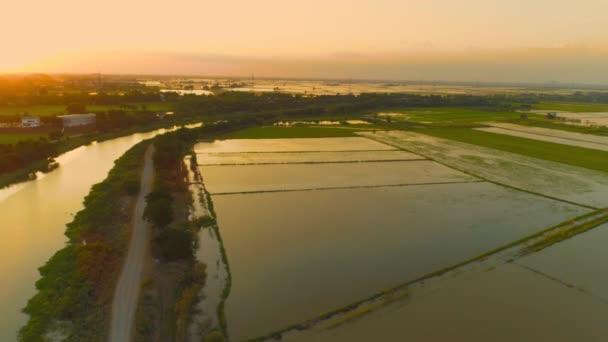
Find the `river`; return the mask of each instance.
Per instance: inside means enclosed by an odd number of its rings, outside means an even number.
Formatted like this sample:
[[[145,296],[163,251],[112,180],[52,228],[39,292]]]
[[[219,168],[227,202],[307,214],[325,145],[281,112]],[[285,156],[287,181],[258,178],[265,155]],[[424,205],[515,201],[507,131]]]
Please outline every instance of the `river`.
[[[67,239],[64,235],[66,224],[72,221],[74,215],[83,208],[83,199],[89,193],[91,186],[104,180],[117,159],[130,148],[141,141],[173,129],[160,129],[150,132],[136,134],[79,147],[56,158],[60,165],[57,169],[34,180],[18,184],[0,190],[0,231],[2,235],[0,242],[0,272],[3,276],[0,282],[0,341],[15,341],[18,331],[26,322],[28,317],[21,312],[27,302],[35,293],[35,283],[39,278],[38,268],[46,263],[48,259],[66,243]]]

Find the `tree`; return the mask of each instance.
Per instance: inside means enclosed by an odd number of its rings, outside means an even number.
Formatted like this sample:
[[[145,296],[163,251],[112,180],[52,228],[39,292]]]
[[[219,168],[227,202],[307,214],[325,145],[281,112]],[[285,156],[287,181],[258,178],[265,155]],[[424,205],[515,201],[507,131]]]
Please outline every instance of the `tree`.
[[[189,230],[179,229],[174,229],[170,228],[162,231],[155,240],[158,251],[165,260],[172,261],[191,258],[193,255],[193,243],[194,235]]]
[[[162,191],[154,191],[146,196],[146,200],[147,204],[144,210],[143,217],[157,228],[163,228],[169,225],[173,221],[172,200],[171,196],[168,192],[160,190]]]
[[[82,103],[71,103],[67,105],[66,110],[68,114],[78,114],[85,113],[86,111],[86,105],[85,105]]]

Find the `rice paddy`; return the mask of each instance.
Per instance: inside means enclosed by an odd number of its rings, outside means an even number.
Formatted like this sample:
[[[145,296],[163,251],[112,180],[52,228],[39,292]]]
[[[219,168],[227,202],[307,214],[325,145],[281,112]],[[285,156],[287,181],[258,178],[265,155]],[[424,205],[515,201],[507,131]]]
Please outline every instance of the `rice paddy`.
[[[210,193],[231,274],[230,293],[224,304],[229,337],[238,341],[265,336],[340,308],[345,308],[373,294],[470,259],[569,219],[586,213],[608,201],[608,174],[555,162],[410,132],[386,132],[359,132],[359,137],[251,139],[235,139],[198,143],[195,148],[205,187]],[[347,309],[340,321],[327,320],[328,331],[323,330],[324,320],[300,334],[289,333],[282,336],[287,340],[351,341],[366,335],[371,340],[416,338],[428,334],[434,322],[431,318],[434,311],[440,310],[439,321],[447,325],[447,333],[436,332],[438,338],[460,333],[476,341],[482,336],[496,337],[501,330],[490,324],[479,331],[470,331],[472,323],[489,321],[488,313],[509,291],[507,279],[512,278],[520,296],[509,302],[506,310],[492,320],[506,322],[504,329],[511,329],[521,322],[571,305],[587,315],[603,314],[607,308],[522,266],[512,264],[474,277],[466,275],[424,295],[422,289],[400,297],[399,306],[381,304],[382,309]],[[541,290],[549,297],[559,295],[564,297],[549,307],[530,310],[527,315],[508,318],[516,311],[536,307],[533,301]],[[481,295],[489,300],[471,308],[471,316],[453,317],[473,295]],[[555,329],[574,314],[549,317],[538,325]],[[590,333],[580,328],[563,337],[587,337]],[[589,319],[584,327],[597,328],[600,320]],[[396,326],[404,320],[412,323]],[[521,336],[530,332],[522,328]]]

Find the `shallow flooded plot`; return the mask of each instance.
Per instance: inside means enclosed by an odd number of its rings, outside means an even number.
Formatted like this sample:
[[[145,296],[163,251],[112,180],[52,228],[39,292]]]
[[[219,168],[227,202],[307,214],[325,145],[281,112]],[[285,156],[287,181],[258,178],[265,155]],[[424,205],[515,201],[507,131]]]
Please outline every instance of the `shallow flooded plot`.
[[[587,211],[583,208],[486,183],[440,185],[270,193],[212,196],[232,275],[231,293],[226,303],[226,314],[231,338],[236,341],[265,334],[365,298],[374,293],[467,259]]]
[[[491,271],[471,276],[460,276],[447,280],[439,286],[412,290],[408,301],[394,304],[331,329],[318,329],[294,334],[282,340],[287,341],[347,342],[355,341],[454,341],[456,336],[458,341],[484,342],[489,341],[608,341],[608,327],[605,323],[608,312],[608,305],[587,295],[517,266],[508,264]]]
[[[217,140],[213,142],[205,142],[197,143],[194,148],[196,153],[219,153],[242,152],[306,152],[329,151],[353,151],[386,150],[397,150],[394,147],[380,143],[376,141],[360,137],[343,137],[341,138],[303,138],[281,139],[243,139]]]
[[[211,166],[200,166],[207,190],[212,194],[269,191],[278,191],[320,189],[350,187],[360,187],[398,185],[409,185],[431,183],[466,182],[479,181],[476,178],[428,160],[406,161],[361,163],[289,164],[261,165]]]
[[[351,152],[309,152],[287,153],[214,153],[198,154],[197,158],[199,165],[228,165],[251,164],[272,164],[295,163],[323,163],[381,161],[416,160],[425,159],[417,154],[404,151],[353,151]]]
[[[606,145],[608,145],[608,136],[601,136],[590,134],[580,133],[540,127],[518,125],[516,124],[497,122],[486,123],[493,127],[497,127],[507,129],[524,132],[537,134],[573,140],[589,142]]]
[[[608,206],[608,173],[601,172],[550,161],[502,151],[494,149],[411,132],[399,131],[385,131],[372,134],[368,133],[358,133],[365,136],[398,146],[404,149],[450,166],[499,183],[561,199],[598,208]]]
[[[498,127],[489,127],[485,128],[475,128],[478,130],[493,133],[525,138],[537,140],[550,142],[559,144],[575,146],[586,148],[599,150],[608,151],[608,144],[604,144],[600,143],[577,140],[540,134],[521,131],[509,129]]]
[[[608,223],[585,233],[567,240],[519,260],[518,263],[526,266],[584,291],[593,296],[599,297],[604,301],[608,302],[608,273],[606,263],[608,255]]]

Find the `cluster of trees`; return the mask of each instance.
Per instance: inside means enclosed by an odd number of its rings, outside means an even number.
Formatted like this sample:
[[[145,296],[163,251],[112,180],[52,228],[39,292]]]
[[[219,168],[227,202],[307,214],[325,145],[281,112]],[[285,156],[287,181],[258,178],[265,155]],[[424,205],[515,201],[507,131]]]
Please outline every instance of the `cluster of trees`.
[[[274,115],[278,117],[316,116],[327,115],[333,115],[346,116],[379,109],[417,107],[436,107],[447,106],[485,108],[492,110],[504,110],[513,108],[512,103],[518,103],[516,96],[432,95],[398,94],[372,93],[357,95],[333,95],[311,97],[281,93],[266,93],[258,94],[243,92],[226,92],[211,96],[199,96],[193,95],[183,96],[177,104],[178,112],[182,115],[209,117],[221,117],[226,114],[245,113],[249,116],[260,117],[266,115]]]
[[[50,162],[52,157],[56,156],[56,146],[44,138],[36,140],[29,140],[21,141],[13,145],[6,145],[0,144],[0,174],[12,172],[21,168],[26,167],[33,162],[45,161],[46,160]]]
[[[161,95],[158,91],[150,90],[130,90],[123,93],[105,93],[107,92],[92,93],[83,91],[79,92],[59,93],[54,93],[36,92],[23,94],[10,92],[0,92],[0,105],[68,105],[74,103],[79,103],[91,105],[116,105],[149,102],[157,102],[161,101]],[[176,94],[170,93],[162,95],[166,100],[175,100]]]
[[[187,190],[183,181],[185,169],[182,161],[183,157],[190,149],[196,138],[196,133],[186,129],[182,129],[174,133],[159,137],[155,141],[154,165],[156,173],[155,180],[155,190],[146,196],[146,206],[144,210],[144,218],[150,222],[158,231],[153,241],[153,251],[164,260],[173,261],[192,258],[196,241],[194,233],[188,225],[182,225],[172,224],[174,220],[174,200],[173,193]]]
[[[150,222],[156,229],[157,234],[154,239],[153,248],[157,255],[163,259],[171,261],[192,258],[196,241],[195,233],[189,225],[175,224],[174,219],[175,199],[173,194],[189,190],[184,182],[187,171],[183,162],[183,157],[189,153],[194,142],[201,137],[207,137],[225,132],[242,128],[254,124],[251,120],[245,119],[235,120],[210,124],[194,129],[181,129],[172,133],[157,137],[155,141],[154,165],[156,173],[155,180],[155,190],[146,196],[146,206],[144,210],[144,218]]]

